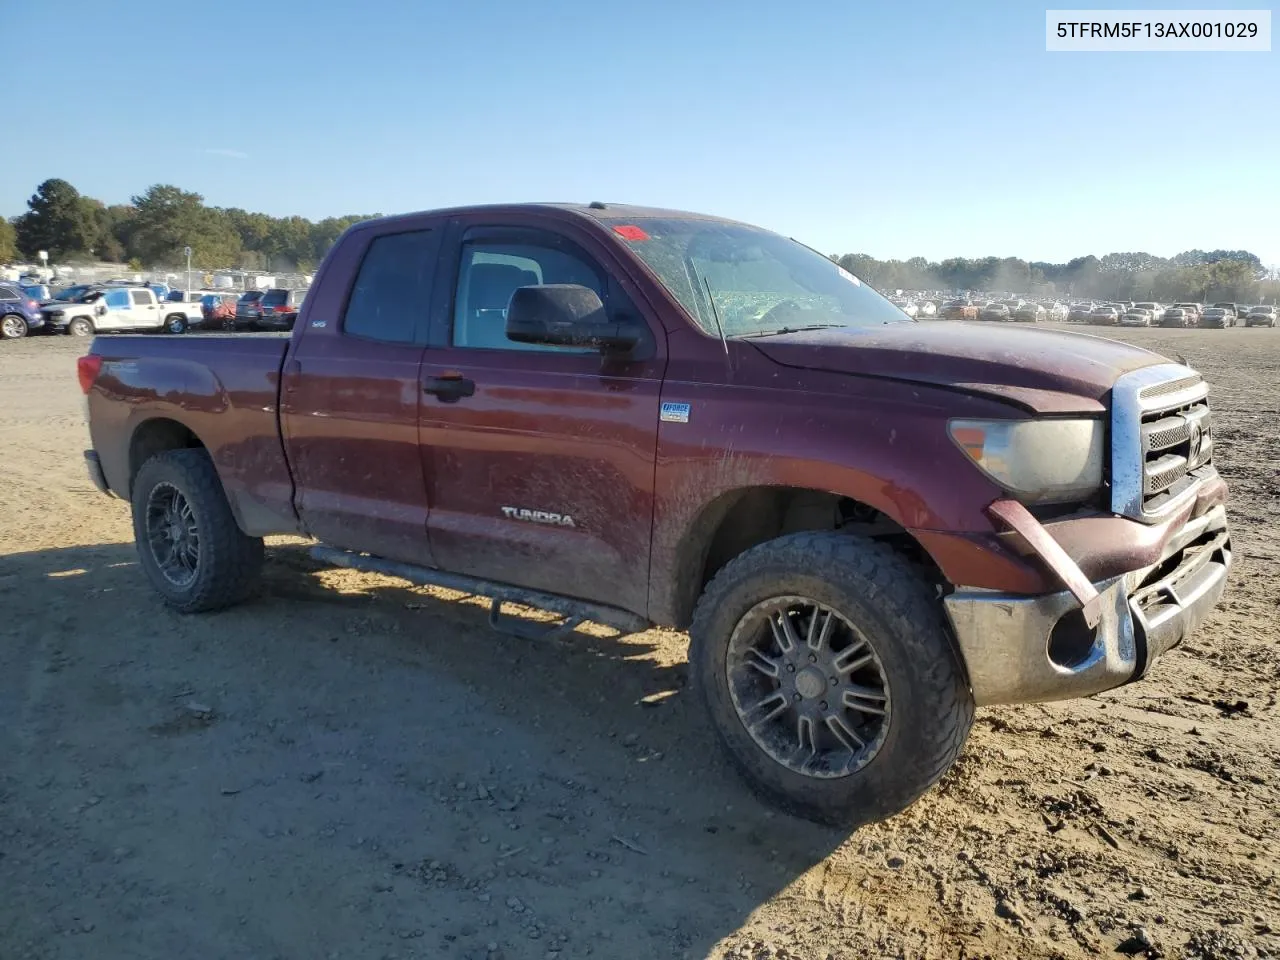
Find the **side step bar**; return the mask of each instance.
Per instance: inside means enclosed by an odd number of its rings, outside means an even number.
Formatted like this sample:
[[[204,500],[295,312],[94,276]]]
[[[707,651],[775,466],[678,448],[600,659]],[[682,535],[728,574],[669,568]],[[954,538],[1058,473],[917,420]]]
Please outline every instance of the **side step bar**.
[[[320,545],[312,548],[309,554],[318,561],[336,566],[397,577],[419,585],[433,586],[491,598],[489,624],[496,630],[526,639],[561,638],[573,632],[580,623],[589,621],[609,626],[625,634],[643,632],[651,626],[650,622],[632,613],[616,608],[457,574]],[[560,614],[565,619],[549,627],[503,616],[500,608],[505,601]]]

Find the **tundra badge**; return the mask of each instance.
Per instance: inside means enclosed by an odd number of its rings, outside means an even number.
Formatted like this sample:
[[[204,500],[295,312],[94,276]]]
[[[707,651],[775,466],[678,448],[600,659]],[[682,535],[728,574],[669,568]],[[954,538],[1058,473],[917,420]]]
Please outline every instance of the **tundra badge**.
[[[577,527],[571,515],[504,506],[501,510],[502,514],[508,519],[569,527]]]
[[[687,403],[662,402],[660,412],[660,420],[664,422],[683,423],[688,423],[691,406]]]

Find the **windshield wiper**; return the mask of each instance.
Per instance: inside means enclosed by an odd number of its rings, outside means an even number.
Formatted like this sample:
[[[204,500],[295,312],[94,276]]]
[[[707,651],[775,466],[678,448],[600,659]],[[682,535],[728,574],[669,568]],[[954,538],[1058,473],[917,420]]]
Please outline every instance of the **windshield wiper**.
[[[821,329],[836,328],[844,328],[845,324],[825,323],[791,327],[783,327],[776,330],[759,332],[739,335],[740,338],[756,338],[788,334]]]

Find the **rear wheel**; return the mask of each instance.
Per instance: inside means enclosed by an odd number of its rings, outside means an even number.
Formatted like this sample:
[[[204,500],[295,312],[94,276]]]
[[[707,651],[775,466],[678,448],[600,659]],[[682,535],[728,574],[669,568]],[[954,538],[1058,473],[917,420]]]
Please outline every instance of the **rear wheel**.
[[[209,454],[204,449],[179,449],[158,454],[141,466],[132,489],[133,526],[140,563],[150,581],[168,604],[185,613],[215,610],[236,604],[246,598],[253,587],[264,560],[263,539],[246,536],[238,527]]]
[[[94,335],[94,326],[87,318],[79,317],[72,320],[68,327],[68,333],[74,336],[83,337]]]
[[[857,826],[903,811],[944,774],[963,748],[973,719],[973,699],[932,588],[910,563],[885,545],[830,531],[792,534],[750,549],[724,567],[708,586],[698,604],[691,629],[691,673],[726,751],[757,794],[790,812],[822,823]]]
[[[4,314],[0,322],[0,335],[5,339],[18,339],[27,336],[29,329],[26,319],[18,314]]]
[[[178,313],[167,318],[165,322],[165,329],[168,334],[183,334],[187,332],[188,328],[188,322],[186,317]]]

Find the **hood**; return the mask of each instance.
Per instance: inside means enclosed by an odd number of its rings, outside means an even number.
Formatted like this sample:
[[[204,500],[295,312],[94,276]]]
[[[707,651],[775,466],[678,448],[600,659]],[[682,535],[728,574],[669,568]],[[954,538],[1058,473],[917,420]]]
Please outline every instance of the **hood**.
[[[1000,325],[932,322],[895,324],[864,328],[835,328],[796,332],[748,341],[773,361],[787,366],[933,385],[1010,400],[1037,413],[1101,410],[1101,403],[1119,376],[1136,369],[1168,361],[1157,354],[1105,338],[1064,331],[1048,331]]]

